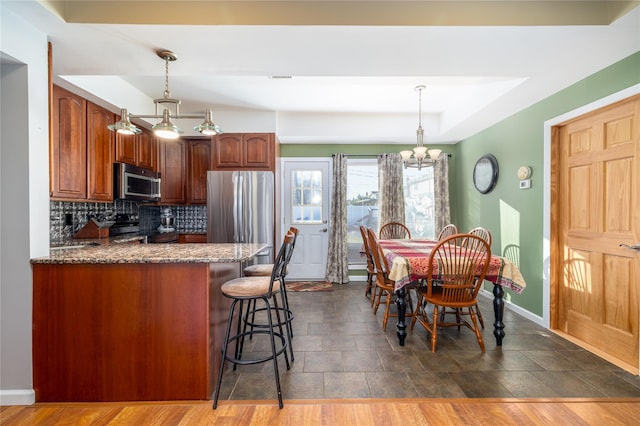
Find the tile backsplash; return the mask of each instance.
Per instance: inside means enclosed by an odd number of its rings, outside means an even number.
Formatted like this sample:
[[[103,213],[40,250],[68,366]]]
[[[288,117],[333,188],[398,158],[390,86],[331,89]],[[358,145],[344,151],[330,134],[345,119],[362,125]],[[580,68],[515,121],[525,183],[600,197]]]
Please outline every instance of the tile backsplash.
[[[50,201],[50,240],[52,244],[61,242],[70,238],[86,224],[91,216],[99,217],[103,216],[107,217],[121,213],[138,214],[140,222],[140,232],[146,234],[156,231],[160,223],[160,214],[162,209],[170,207],[175,218],[176,231],[187,233],[206,233],[207,227],[207,217],[206,206],[202,205],[188,206],[148,206],[132,201],[117,200],[111,203],[76,202]]]

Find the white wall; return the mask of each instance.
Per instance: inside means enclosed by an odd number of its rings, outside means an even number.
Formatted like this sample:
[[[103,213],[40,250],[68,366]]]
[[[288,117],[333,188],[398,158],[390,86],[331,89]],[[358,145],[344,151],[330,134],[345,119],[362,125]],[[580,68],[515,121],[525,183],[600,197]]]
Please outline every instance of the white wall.
[[[0,91],[0,304],[0,405],[32,404],[36,398],[33,390],[32,359],[32,277],[30,259],[48,254],[49,240],[48,141],[48,87],[47,36],[11,14],[0,2]]]

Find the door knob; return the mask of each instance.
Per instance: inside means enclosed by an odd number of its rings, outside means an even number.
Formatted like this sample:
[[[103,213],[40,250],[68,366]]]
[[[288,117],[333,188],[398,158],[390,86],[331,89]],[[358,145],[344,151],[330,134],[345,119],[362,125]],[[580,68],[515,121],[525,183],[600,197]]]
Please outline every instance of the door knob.
[[[640,243],[637,244],[632,246],[625,244],[621,244],[618,246],[638,251],[640,251]]]
[[[329,230],[326,228],[324,228],[319,231],[321,232],[326,232]]]

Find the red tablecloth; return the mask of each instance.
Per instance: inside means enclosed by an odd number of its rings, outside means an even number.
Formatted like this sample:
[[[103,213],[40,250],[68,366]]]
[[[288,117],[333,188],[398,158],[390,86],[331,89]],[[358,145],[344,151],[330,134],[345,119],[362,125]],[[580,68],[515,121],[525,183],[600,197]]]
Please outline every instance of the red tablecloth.
[[[417,279],[426,277],[428,270],[428,262],[430,253],[437,244],[437,241],[429,240],[409,239],[399,240],[379,240],[379,244],[383,250],[384,254],[388,261],[390,268],[389,279],[394,280],[396,290]],[[519,270],[510,260],[503,257],[492,255],[490,259],[490,264],[485,279],[491,282],[508,288],[519,294],[524,291],[526,284]]]

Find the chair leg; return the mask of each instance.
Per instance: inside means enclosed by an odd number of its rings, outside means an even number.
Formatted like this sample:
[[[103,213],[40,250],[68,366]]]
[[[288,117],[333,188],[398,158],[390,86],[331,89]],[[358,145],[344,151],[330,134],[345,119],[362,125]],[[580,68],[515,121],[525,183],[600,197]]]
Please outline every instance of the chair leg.
[[[392,302],[392,297],[390,293],[386,292],[387,293],[386,297],[385,306],[385,310],[383,318],[383,325],[382,330],[386,332],[386,326],[388,321],[391,302]]]
[[[384,291],[382,288],[377,287],[377,294],[376,301],[373,313],[376,315],[380,304],[382,295]]]
[[[223,342],[221,359],[217,383],[214,395],[213,409],[216,409],[220,393],[223,374],[224,368],[226,361],[227,349],[232,321],[236,303],[239,301],[237,299],[232,302],[229,313],[229,316],[225,333],[225,337]]]
[[[241,329],[242,331],[242,337],[236,340],[234,359],[241,359],[243,349],[244,345],[244,334],[247,329],[247,321],[243,321],[244,304],[244,300],[240,300],[238,320],[237,329],[237,335],[241,335]],[[251,301],[249,301],[247,305],[247,309],[250,309]],[[233,370],[235,371],[237,368],[237,364],[233,364]],[[253,331],[253,327],[251,327],[251,331]],[[255,310],[255,303],[254,305],[254,312]],[[252,336],[250,335],[250,341]],[[246,314],[248,315],[249,310]]]
[[[373,282],[372,285],[372,293],[371,302],[371,306],[373,309],[376,302],[376,299],[379,298],[379,294],[382,290],[376,285]],[[375,311],[374,309],[374,313],[375,315]],[[376,310],[378,309],[376,308],[375,308]]]
[[[439,309],[437,305],[434,305],[433,312],[433,322],[431,331],[431,335],[432,351],[434,354],[436,350],[437,340],[437,324],[439,313]]]
[[[483,353],[484,351],[485,353],[485,347],[482,335],[478,326],[478,321],[477,323],[476,315],[472,307],[470,308],[469,309],[469,313],[471,317],[473,323],[474,331],[476,335],[479,345]]]
[[[273,301],[274,305],[273,308],[267,307],[267,311],[269,312],[269,315],[271,315],[270,309],[274,309],[276,317],[277,324],[279,328],[279,332],[281,336],[285,336],[283,329],[283,322],[280,316],[280,310],[278,306],[276,295],[273,295]],[[285,349],[284,354],[287,370],[291,369],[288,356]],[[291,355],[293,358],[293,353],[291,349],[290,341],[290,337],[287,335],[286,343],[289,347],[291,351]],[[271,331],[273,327],[272,321],[270,323]],[[287,315],[286,311],[283,310],[283,314]],[[288,331],[287,325],[285,323],[285,328]]]
[[[367,273],[367,284],[365,288],[365,297],[367,298],[371,292],[372,282],[372,274],[368,272]]]
[[[418,316],[424,315],[424,305],[422,293],[418,292],[416,292],[417,294],[416,309],[412,318],[410,325],[410,330],[413,330],[416,322],[418,320]]]
[[[485,328],[484,320],[483,319],[481,312],[477,303],[476,302],[475,309],[476,313],[480,324],[483,329]]]
[[[275,337],[273,329],[273,324],[271,314],[271,306],[268,299],[265,296],[263,299],[266,305],[267,313],[271,344],[276,384],[277,393],[279,405],[279,408],[282,409],[283,405],[278,366],[277,355],[275,343]],[[287,355],[286,350],[284,351],[285,359],[287,362],[287,367],[289,367]],[[279,320],[280,326],[280,330],[282,334],[282,324]],[[277,305],[277,301],[274,295],[274,304]],[[279,314],[276,306],[276,315],[278,318]]]

